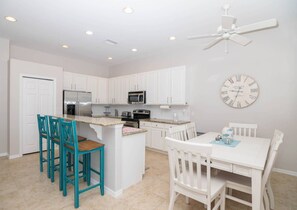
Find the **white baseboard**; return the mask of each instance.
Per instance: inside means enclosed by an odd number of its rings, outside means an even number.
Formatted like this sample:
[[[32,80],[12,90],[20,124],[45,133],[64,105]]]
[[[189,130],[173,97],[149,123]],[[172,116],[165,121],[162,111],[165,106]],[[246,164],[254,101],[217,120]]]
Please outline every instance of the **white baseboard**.
[[[22,157],[22,155],[21,154],[17,154],[15,155],[9,155],[9,159],[13,159]]]
[[[8,155],[8,153],[0,153],[0,157],[3,157]]]
[[[276,172],[285,174],[293,176],[296,176],[297,178],[297,172],[293,171],[286,170],[278,168],[273,168],[273,171]]]
[[[109,188],[105,186],[104,189],[106,194],[110,195],[115,198],[120,197],[118,196],[122,195],[123,191],[124,190],[114,191]],[[91,183],[93,184],[97,184],[98,182],[98,181],[92,178],[91,179]]]

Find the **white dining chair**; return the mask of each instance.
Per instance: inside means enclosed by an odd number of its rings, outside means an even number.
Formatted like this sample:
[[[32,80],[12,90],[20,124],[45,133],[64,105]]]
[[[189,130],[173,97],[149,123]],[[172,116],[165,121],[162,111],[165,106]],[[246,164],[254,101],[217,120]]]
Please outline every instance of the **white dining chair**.
[[[188,140],[193,138],[197,137],[197,135],[196,126],[194,122],[193,122],[186,124],[186,128],[187,138]]]
[[[279,147],[283,142],[283,138],[284,134],[280,131],[276,130],[273,138],[272,143],[266,163],[263,175],[262,176],[262,186],[261,193],[263,196],[263,204],[262,208],[266,210],[270,210],[271,209],[270,204],[271,206],[271,202],[269,196],[269,190],[267,187],[267,183],[269,183],[269,177],[271,173],[273,166],[277,156]],[[243,192],[249,194],[253,193],[252,192],[251,185],[251,179],[248,177],[242,176],[235,174],[221,171],[218,176],[219,177],[227,180],[226,183],[226,188],[228,189],[232,189]],[[241,199],[229,194],[226,194],[226,198],[243,204],[248,206],[252,206],[252,203]],[[273,204],[274,206],[274,201]]]
[[[252,137],[256,137],[257,129],[257,124],[248,124],[238,123],[234,123],[230,122],[229,125],[229,127],[233,128],[234,134],[234,135],[243,136]]]
[[[168,155],[170,170],[170,199],[169,210],[173,210],[175,201],[179,194],[182,194],[189,198],[196,200],[206,205],[207,210],[216,210],[220,207],[221,210],[225,210],[225,181],[226,180],[214,177],[211,177],[210,162],[210,156],[212,152],[212,145],[208,144],[200,144],[182,141],[167,137],[166,136],[166,140],[168,148]],[[206,158],[205,162],[207,169],[205,174],[201,172],[201,163],[202,157]],[[211,204],[214,200],[215,204],[212,209]]]
[[[179,126],[175,126],[171,128],[169,128],[168,137],[170,137],[177,140],[186,141],[188,140],[186,130],[186,126],[184,125],[177,125]]]

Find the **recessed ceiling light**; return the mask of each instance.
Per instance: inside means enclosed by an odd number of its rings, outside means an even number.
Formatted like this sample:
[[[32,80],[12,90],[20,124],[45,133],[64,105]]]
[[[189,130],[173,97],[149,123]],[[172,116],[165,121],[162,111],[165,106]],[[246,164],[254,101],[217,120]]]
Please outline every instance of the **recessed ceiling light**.
[[[134,11],[135,10],[131,7],[127,6],[123,8],[123,12],[127,14],[132,14]]]
[[[135,48],[131,49],[131,51],[135,52],[139,51]]]
[[[18,20],[15,18],[10,16],[6,16],[5,19],[8,21],[12,22],[16,22]]]
[[[176,40],[176,37],[175,36],[171,36],[170,35],[169,40],[174,41],[172,40]]]
[[[64,45],[61,46],[64,48],[69,48],[69,46],[64,44]]]
[[[87,32],[86,30],[86,34],[89,35],[93,35],[93,32],[88,30]]]
[[[112,57],[108,57],[108,60],[112,60],[113,58]]]

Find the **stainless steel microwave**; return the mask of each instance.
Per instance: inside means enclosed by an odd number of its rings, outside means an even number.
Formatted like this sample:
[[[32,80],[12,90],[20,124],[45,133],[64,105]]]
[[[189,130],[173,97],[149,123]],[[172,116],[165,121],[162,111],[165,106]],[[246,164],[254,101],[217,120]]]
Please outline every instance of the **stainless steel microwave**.
[[[145,104],[146,102],[146,91],[135,91],[133,92],[129,92],[128,95],[128,103],[131,104]]]

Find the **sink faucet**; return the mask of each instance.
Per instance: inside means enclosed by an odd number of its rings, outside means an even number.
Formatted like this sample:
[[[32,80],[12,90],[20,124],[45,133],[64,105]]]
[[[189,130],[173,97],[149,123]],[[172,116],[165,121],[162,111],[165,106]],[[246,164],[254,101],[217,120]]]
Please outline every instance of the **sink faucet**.
[[[115,114],[116,118],[118,115],[118,111],[119,110],[115,109]]]

